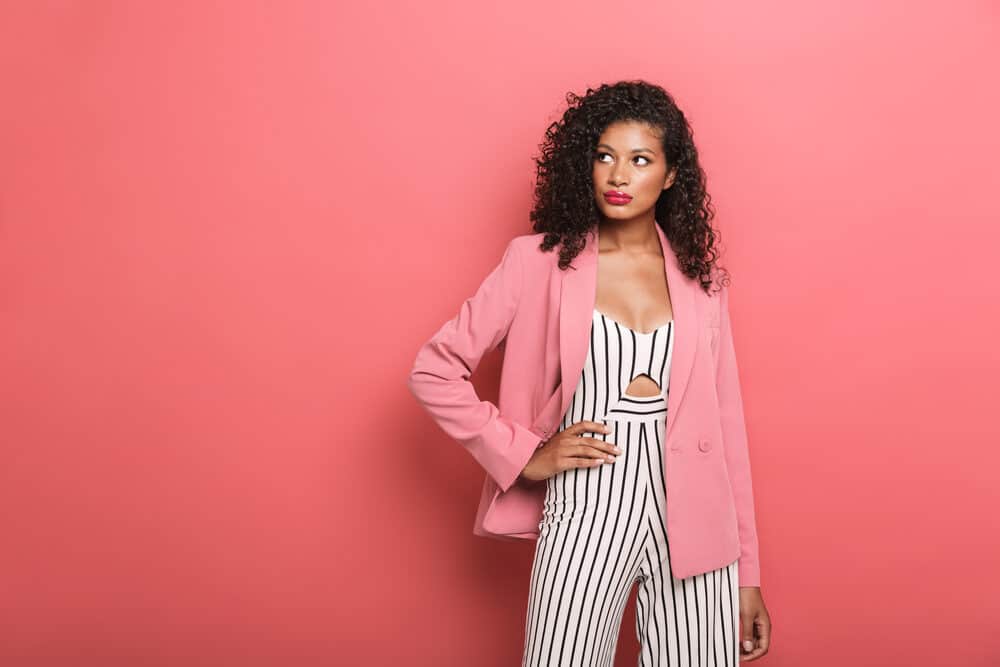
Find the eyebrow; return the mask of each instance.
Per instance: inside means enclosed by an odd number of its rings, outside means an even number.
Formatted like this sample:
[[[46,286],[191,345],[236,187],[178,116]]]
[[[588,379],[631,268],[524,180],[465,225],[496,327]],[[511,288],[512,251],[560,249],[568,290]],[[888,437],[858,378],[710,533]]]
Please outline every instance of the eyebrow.
[[[655,151],[645,147],[641,147],[632,150],[631,152],[634,153],[647,152],[655,155]],[[602,143],[597,145],[597,149],[603,147],[608,149],[612,152],[615,152],[613,148],[606,144]]]

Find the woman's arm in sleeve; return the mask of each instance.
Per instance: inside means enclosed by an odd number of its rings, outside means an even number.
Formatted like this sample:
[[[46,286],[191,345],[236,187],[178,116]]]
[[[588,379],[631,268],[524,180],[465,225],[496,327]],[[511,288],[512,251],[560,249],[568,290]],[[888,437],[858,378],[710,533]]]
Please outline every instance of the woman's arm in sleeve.
[[[724,451],[737,513],[738,531],[741,548],[738,566],[739,586],[760,586],[759,557],[749,455],[742,399],[728,306],[728,287],[722,287],[720,302],[719,360],[717,370],[717,389],[720,404]]]
[[[500,414],[497,405],[479,398],[469,378],[485,354],[497,347],[507,334],[518,305],[523,284],[523,268],[515,239],[508,244],[500,263],[483,281],[473,296],[465,300],[456,316],[444,324],[418,351],[408,381],[409,390],[444,432],[465,447],[503,491],[507,491],[514,483],[542,440],[538,434]]]

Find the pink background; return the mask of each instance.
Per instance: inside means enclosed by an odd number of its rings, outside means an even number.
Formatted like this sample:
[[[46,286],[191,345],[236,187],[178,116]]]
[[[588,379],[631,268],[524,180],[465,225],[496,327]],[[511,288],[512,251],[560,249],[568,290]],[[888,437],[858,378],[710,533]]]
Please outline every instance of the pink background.
[[[565,91],[637,76],[667,86],[692,121],[723,235],[754,470],[764,597],[776,626],[771,651],[758,665],[997,665],[1000,661],[998,385],[1000,118],[998,10],[993,2],[726,2],[614,4],[591,2],[203,3],[205,2],[7,2],[0,14],[0,530],[0,665],[511,665],[519,663],[533,542],[502,543],[470,535],[483,472],[423,414],[404,386],[416,350],[472,293],[513,235],[528,233],[534,153],[546,126],[561,114]],[[635,664],[634,601],[625,617],[617,664]],[[498,356],[482,365],[475,382],[485,398],[495,398]]]

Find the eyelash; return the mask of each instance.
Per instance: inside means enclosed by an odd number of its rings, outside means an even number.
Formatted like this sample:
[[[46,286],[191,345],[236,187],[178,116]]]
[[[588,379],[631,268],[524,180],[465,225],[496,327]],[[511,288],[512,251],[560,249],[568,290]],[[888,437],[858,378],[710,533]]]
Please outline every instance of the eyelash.
[[[647,166],[651,161],[650,159],[644,156],[636,156],[636,159],[641,159],[646,161],[646,163],[638,166]],[[595,157],[600,161],[601,157],[605,155],[611,155],[605,152],[598,152]]]

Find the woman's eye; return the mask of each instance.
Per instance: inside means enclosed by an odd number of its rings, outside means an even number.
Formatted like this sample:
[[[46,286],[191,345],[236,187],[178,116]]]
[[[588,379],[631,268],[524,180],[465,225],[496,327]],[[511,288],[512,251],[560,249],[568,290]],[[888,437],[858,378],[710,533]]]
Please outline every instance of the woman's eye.
[[[611,157],[608,153],[600,152],[599,151],[596,155],[596,159],[599,161],[606,161],[602,158],[607,157]]]
[[[648,159],[642,156],[637,156],[636,159],[639,160],[644,160],[645,162],[640,164],[640,166],[644,166],[649,163]]]

